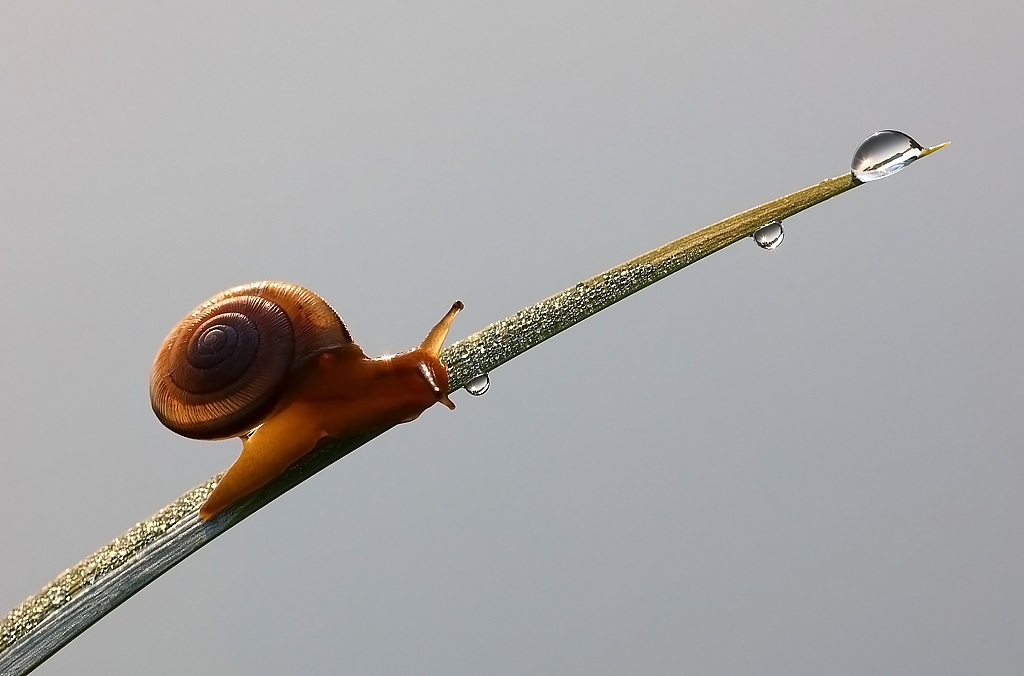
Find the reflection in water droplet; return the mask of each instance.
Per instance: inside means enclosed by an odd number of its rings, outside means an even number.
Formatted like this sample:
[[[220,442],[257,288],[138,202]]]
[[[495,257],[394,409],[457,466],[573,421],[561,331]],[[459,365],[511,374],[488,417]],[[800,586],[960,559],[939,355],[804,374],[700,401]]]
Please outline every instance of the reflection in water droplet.
[[[784,238],[783,226],[781,221],[772,221],[755,231],[752,236],[757,245],[766,250],[774,250],[781,244]]]
[[[485,373],[477,376],[470,380],[465,386],[466,391],[475,396],[480,396],[484,394],[488,391],[490,384],[489,376]]]
[[[851,166],[854,178],[862,182],[874,181],[896,173],[920,157],[924,150],[914,139],[900,131],[884,130],[873,134],[860,145],[855,153]]]

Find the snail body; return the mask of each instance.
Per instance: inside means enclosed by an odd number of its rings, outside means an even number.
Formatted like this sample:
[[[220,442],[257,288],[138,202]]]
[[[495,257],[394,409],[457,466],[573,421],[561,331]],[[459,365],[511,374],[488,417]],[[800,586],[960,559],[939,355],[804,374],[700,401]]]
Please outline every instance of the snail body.
[[[207,520],[269,482],[309,451],[324,437],[347,438],[416,419],[425,410],[437,402],[455,408],[447,395],[448,373],[438,356],[454,317],[464,306],[457,301],[418,348],[396,355],[369,359],[352,339],[342,320],[322,298],[300,286],[276,282],[263,282],[231,288],[200,305],[172,330],[156,355],[150,381],[151,402],[158,419],[172,431],[196,439],[242,438],[243,450],[200,509],[200,518]]]

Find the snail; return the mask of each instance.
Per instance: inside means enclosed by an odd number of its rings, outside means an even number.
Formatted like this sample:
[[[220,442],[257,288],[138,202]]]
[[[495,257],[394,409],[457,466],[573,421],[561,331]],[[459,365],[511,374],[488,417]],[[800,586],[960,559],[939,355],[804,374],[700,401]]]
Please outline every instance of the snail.
[[[171,331],[155,357],[150,383],[151,402],[156,416],[169,429],[189,438],[214,440],[240,436],[244,448],[198,512],[205,521],[263,486],[308,452],[324,437],[347,438],[416,419],[426,409],[438,402],[455,409],[448,396],[448,374],[438,355],[455,316],[464,306],[457,300],[418,348],[396,355],[369,359],[352,339],[345,325],[326,301],[302,286],[277,282],[260,282],[228,289],[200,305]]]

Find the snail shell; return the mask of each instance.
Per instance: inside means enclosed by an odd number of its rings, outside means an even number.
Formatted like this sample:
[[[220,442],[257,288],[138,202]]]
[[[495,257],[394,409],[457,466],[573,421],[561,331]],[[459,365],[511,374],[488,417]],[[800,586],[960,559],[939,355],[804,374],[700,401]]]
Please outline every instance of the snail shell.
[[[236,287],[220,293],[194,310],[171,331],[157,354],[150,381],[150,393],[154,412],[165,426],[183,436],[198,439],[219,439],[243,435],[257,426],[276,407],[289,383],[289,376],[316,355],[353,343],[346,326],[328,303],[311,291],[300,286],[277,282],[260,282]]]

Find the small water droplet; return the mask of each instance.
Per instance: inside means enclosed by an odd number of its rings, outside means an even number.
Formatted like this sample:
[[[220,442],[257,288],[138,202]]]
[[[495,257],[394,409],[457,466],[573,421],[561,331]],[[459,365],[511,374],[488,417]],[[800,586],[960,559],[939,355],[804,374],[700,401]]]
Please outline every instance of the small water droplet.
[[[923,155],[924,148],[906,133],[893,130],[883,130],[873,134],[860,144],[853,158],[851,166],[853,177],[863,183],[884,178],[898,172]]]
[[[473,378],[464,386],[467,392],[474,396],[480,396],[484,394],[489,390],[490,382],[488,374],[484,373]]]
[[[752,236],[757,245],[766,250],[774,250],[781,244],[784,238],[784,233],[783,226],[781,221],[772,221],[755,231]]]

